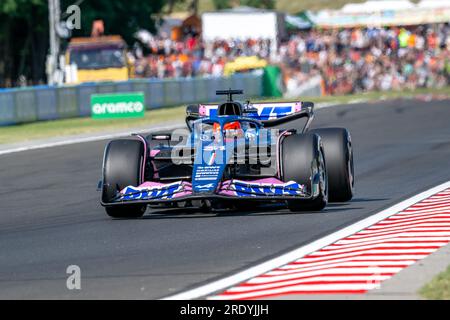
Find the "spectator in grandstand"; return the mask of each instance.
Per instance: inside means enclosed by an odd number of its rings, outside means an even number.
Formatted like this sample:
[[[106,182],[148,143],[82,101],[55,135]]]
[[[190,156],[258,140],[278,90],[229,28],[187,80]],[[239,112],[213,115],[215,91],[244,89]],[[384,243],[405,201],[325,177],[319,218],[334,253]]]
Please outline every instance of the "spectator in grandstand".
[[[292,70],[287,80],[293,86],[292,81],[301,82],[311,77],[319,70],[325,82],[325,88],[328,93],[348,93],[371,90],[391,90],[412,89],[422,87],[441,87],[449,84],[448,66],[449,60],[450,29],[448,23],[439,25],[404,28],[364,28],[345,29],[340,31],[332,30],[304,32],[295,35],[287,42],[281,45],[279,52],[281,56],[280,60]]]

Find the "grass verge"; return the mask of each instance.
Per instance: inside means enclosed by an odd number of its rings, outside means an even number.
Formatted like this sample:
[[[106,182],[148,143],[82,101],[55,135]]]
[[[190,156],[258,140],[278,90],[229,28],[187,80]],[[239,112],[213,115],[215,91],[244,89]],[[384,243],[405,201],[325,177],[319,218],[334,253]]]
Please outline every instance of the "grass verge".
[[[296,13],[300,11],[307,10],[335,9],[341,8],[344,4],[351,3],[363,2],[366,0],[303,0],[299,1],[285,0],[276,0],[275,5],[276,9],[283,12]],[[208,11],[214,11],[215,9],[213,0],[199,0],[199,12],[202,13]],[[175,11],[187,11],[189,2],[184,1],[184,2],[179,1],[175,7]]]
[[[155,125],[167,122],[182,121],[185,115],[184,106],[166,108],[147,111],[145,117],[141,118],[115,119],[104,119],[78,118],[37,122],[5,127],[0,127],[0,145],[5,144],[28,141],[53,137],[95,133],[123,129],[142,127]],[[334,103],[343,104],[358,101],[404,98],[408,98],[423,94],[442,94],[450,97],[450,86],[442,89],[406,91],[396,92],[374,92],[351,95],[336,96],[314,97],[302,97],[301,100],[306,101],[312,101],[316,103]],[[266,101],[275,99],[263,99]],[[277,99],[276,100],[283,101],[283,99]]]
[[[0,127],[0,145],[2,144],[42,139],[53,137],[75,135],[122,129],[150,126],[161,123],[175,121],[184,119],[185,111],[185,106],[174,107],[147,111],[143,118],[102,119],[82,118],[76,118],[28,123],[4,127]]]
[[[276,10],[283,12],[287,12],[293,14],[297,13],[304,10],[310,10],[314,11],[326,9],[339,9],[343,6],[348,3],[359,3],[367,1],[365,0],[303,0],[299,1],[285,0],[275,0],[275,6]],[[213,0],[199,0],[199,12],[200,14],[207,11],[214,11],[215,8]],[[175,11],[188,11],[188,6],[191,1],[178,1],[175,6]],[[416,3],[420,0],[411,0]],[[234,1],[228,1],[232,3]]]
[[[450,300],[450,265],[445,271],[440,273],[427,284],[419,290],[419,294],[423,297],[427,299],[434,300]]]

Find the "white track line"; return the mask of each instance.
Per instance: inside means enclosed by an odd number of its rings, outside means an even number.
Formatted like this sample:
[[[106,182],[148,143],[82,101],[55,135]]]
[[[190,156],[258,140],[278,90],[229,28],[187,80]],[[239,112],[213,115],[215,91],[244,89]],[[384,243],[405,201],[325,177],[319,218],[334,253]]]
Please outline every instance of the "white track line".
[[[2,155],[20,152],[54,147],[74,144],[105,140],[123,137],[131,134],[132,133],[142,134],[143,133],[150,133],[167,130],[172,130],[180,128],[181,124],[176,124],[172,125],[155,127],[147,129],[135,130],[131,129],[128,131],[123,131],[115,133],[109,134],[98,135],[83,137],[70,138],[66,140],[58,141],[54,142],[40,143],[32,145],[20,147],[13,148],[4,150],[0,150],[0,155]]]
[[[298,248],[280,256],[247,269],[238,273],[199,287],[180,293],[166,297],[162,300],[185,300],[194,299],[207,296],[211,294],[230,287],[275,269],[307,255],[349,236],[407,208],[414,204],[450,187],[450,181],[448,181],[414,196],[358,222],[317,240],[307,245]]]

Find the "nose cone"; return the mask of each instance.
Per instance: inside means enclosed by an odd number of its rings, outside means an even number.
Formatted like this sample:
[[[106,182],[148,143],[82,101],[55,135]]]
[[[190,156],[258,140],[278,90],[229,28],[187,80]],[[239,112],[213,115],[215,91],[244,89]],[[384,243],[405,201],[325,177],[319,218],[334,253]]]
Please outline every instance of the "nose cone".
[[[219,184],[222,179],[223,173],[228,162],[228,158],[226,149],[222,142],[218,143],[214,140],[213,142],[200,140],[196,142],[200,145],[196,149],[195,157],[192,175],[192,187],[193,193],[214,193],[217,189]]]

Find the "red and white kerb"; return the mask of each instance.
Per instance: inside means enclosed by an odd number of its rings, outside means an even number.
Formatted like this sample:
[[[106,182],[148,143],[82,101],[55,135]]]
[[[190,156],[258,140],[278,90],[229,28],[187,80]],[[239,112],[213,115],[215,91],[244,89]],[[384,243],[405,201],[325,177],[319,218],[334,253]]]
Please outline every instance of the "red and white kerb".
[[[431,196],[368,227],[321,249],[292,262],[251,279],[210,298],[211,299],[255,299],[268,297],[304,294],[360,294],[379,287],[381,282],[390,278],[398,272],[419,260],[426,257],[450,241],[450,187]]]

